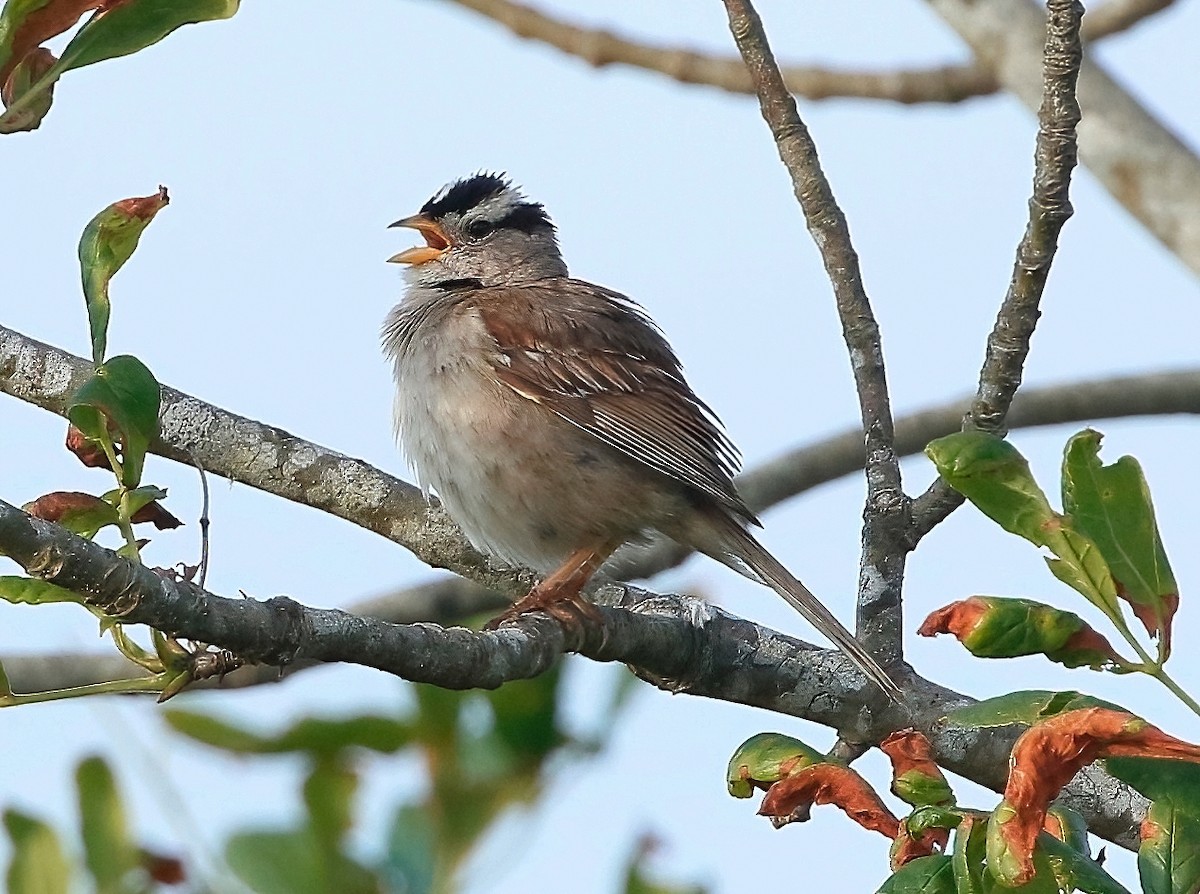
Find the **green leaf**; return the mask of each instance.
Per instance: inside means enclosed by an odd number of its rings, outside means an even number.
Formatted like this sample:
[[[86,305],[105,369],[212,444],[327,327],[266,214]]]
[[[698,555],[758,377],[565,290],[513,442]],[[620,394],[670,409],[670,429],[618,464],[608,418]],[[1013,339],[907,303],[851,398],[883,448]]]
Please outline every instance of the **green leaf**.
[[[1034,894],[1060,894],[1059,872],[1062,868],[1061,862],[1052,862],[1046,848],[1047,841],[1062,844],[1056,839],[1042,832],[1035,844],[1032,855],[1033,877],[1023,884],[1016,883],[1024,870],[1021,861],[1012,851],[1003,831],[1004,825],[1015,818],[1017,812],[1005,801],[1001,801],[988,822],[985,837],[985,846],[987,874],[998,883],[998,887]]]
[[[418,805],[403,805],[398,810],[389,835],[386,859],[382,872],[389,884],[388,889],[406,892],[410,894],[429,894],[433,891],[436,868],[435,856],[437,848],[433,823],[426,808]]]
[[[1200,764],[1188,761],[1157,758],[1120,757],[1107,759],[1105,763],[1108,771],[1140,792],[1151,801],[1170,800],[1177,803],[1195,805],[1194,814],[1200,817]]]
[[[6,878],[8,894],[68,894],[70,887],[70,869],[57,835],[51,827],[41,821],[8,808],[3,815],[3,821],[12,844],[12,854]]]
[[[1154,800],[1142,825],[1142,839],[1138,854],[1139,875],[1145,894],[1194,894],[1200,890],[1200,818],[1197,814],[1200,804],[1193,802],[1186,806],[1181,802],[1170,800]]]
[[[1091,707],[1104,707],[1122,711],[1126,710],[1118,705],[1101,699],[1074,691],[1025,690],[999,696],[953,710],[946,715],[946,719],[955,725],[968,728],[986,728],[1004,726],[1017,723],[1031,725],[1054,715],[1068,711]]]
[[[75,394],[67,411],[70,421],[88,437],[97,440],[108,437],[109,423],[118,431],[122,444],[122,483],[131,489],[139,484],[146,451],[159,432],[159,413],[161,394],[159,383],[141,361],[132,356],[122,355],[103,363]]]
[[[305,718],[276,736],[261,735],[230,724],[211,716],[187,711],[165,711],[166,722],[175,730],[197,741],[235,753],[259,754],[306,753],[318,756],[331,755],[351,747],[361,747],[384,753],[393,753],[411,742],[411,726],[405,722],[386,717],[366,715],[340,720]]]
[[[778,733],[760,733],[747,739],[734,753],[728,765],[726,779],[729,794],[737,798],[747,798],[751,796],[755,787],[764,788],[790,774],[807,766],[825,761],[824,755],[797,739]]]
[[[1076,810],[1057,804],[1052,804],[1047,810],[1047,829],[1052,822],[1057,823],[1062,834],[1053,836],[1080,853],[1090,857],[1090,846],[1088,836],[1088,829],[1085,818]]]
[[[1051,551],[1056,558],[1047,558],[1047,564],[1056,577],[1075,589],[1110,617],[1119,614],[1115,584],[1104,558],[1091,540],[1071,527],[1070,520],[1054,511],[1030,472],[1026,459],[1006,440],[981,431],[966,431],[936,439],[925,448],[944,480],[1005,529]]]
[[[129,513],[131,517],[141,509],[153,502],[164,499],[169,495],[165,489],[151,485],[144,485],[127,491],[126,498]],[[120,490],[112,490],[101,497],[115,507],[120,499]]]
[[[103,363],[107,345],[107,329],[111,310],[108,289],[110,280],[128,260],[137,246],[142,233],[154,217],[169,201],[166,189],[160,186],[158,193],[151,196],[126,199],[113,203],[96,215],[85,227],[78,246],[78,252],[84,295],[88,312],[94,363]],[[117,8],[114,12],[139,5],[132,3]],[[113,13],[106,13],[101,19],[106,19]]]
[[[76,779],[81,819],[81,835],[84,847],[86,865],[94,880],[96,894],[122,894],[126,889],[121,884],[129,874],[140,865],[139,853],[129,838],[123,806],[111,771],[106,763],[100,757],[90,757],[81,762],[76,771]]]
[[[983,894],[995,887],[994,881],[985,871],[987,818],[975,815],[965,815],[956,829],[951,856],[952,869],[958,894]]]
[[[0,576],[0,598],[11,603],[33,605],[62,602],[83,603],[83,596],[64,588],[38,579],[16,576]]]
[[[352,808],[358,782],[357,775],[338,758],[319,759],[304,783],[303,792],[304,800],[315,839],[322,842],[322,846],[336,851],[352,824]]]
[[[22,510],[36,517],[54,522],[79,535],[91,539],[102,527],[119,524],[119,516],[113,505],[104,498],[81,492],[52,492],[22,506]]]
[[[89,19],[63,51],[61,63],[64,71],[75,69],[101,61],[134,53],[158,42],[183,25],[228,18],[237,12],[240,0],[129,0]]]
[[[254,832],[235,834],[226,843],[225,858],[229,866],[242,881],[258,894],[329,894],[330,890],[323,885],[318,847],[307,830],[292,832]]]
[[[655,877],[649,865],[658,843],[653,836],[645,835],[636,843],[626,864],[623,884],[619,890],[624,894],[706,894],[707,889],[699,885],[680,884],[664,881]]]
[[[1131,894],[1128,890],[1109,874],[1091,857],[1048,833],[1041,832],[1037,841],[1038,854],[1043,854],[1063,890],[1076,890],[1091,894]]]
[[[950,857],[943,855],[930,855],[915,859],[907,863],[889,877],[877,890],[877,894],[955,894],[956,890],[953,870]]]
[[[1150,633],[1169,635],[1169,624],[1178,603],[1178,589],[1159,532],[1148,486],[1139,463],[1132,456],[1124,456],[1111,465],[1102,465],[1099,456],[1102,434],[1088,428],[1071,438],[1065,450],[1063,469],[1063,506],[1074,527],[1095,542],[1110,568],[1120,596],[1130,602]]]

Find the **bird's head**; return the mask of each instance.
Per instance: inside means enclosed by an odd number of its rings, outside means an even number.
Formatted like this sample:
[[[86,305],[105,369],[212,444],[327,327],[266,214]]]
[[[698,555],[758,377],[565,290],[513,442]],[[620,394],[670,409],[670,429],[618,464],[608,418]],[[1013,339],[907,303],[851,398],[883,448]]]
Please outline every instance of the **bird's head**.
[[[388,260],[410,266],[405,275],[411,283],[434,286],[473,280],[487,286],[526,282],[568,273],[557,244],[554,226],[541,204],[529,201],[506,177],[491,173],[479,173],[445,186],[414,215],[398,220],[390,226],[416,229],[424,238],[425,244],[402,251]]]

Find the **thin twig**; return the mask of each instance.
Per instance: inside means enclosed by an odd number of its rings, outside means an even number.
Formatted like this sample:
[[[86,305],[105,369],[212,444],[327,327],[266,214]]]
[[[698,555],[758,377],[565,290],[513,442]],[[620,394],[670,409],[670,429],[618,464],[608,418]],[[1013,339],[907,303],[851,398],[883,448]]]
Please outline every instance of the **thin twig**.
[[[857,610],[857,632],[861,639],[886,665],[902,659],[901,590],[906,556],[900,537],[907,520],[907,499],[902,492],[899,462],[894,449],[894,433],[880,335],[862,279],[846,221],[822,170],[814,143],[775,62],[761,22],[749,0],[724,0],[733,37],[755,84],[762,113],[774,136],[780,157],[792,178],[794,191],[832,284],[858,394],[866,449],[867,500],[864,509],[863,548],[860,570]]]
[[[206,473],[198,457],[192,452],[189,457],[199,474],[202,493],[202,505],[198,523],[201,551],[197,583],[201,588],[205,588],[209,563],[210,537],[210,492]]]
[[[1075,90],[1083,55],[1079,33],[1083,7],[1077,0],[1050,0],[1043,60],[1043,94],[1035,152],[1034,181],[1026,230],[1018,246],[1012,277],[988,341],[976,396],[963,421],[963,428],[1005,434],[1007,413],[1023,377],[1023,369],[1040,311],[1040,303],[1063,225],[1073,213],[1069,195],[1070,180],[1078,155],[1076,128],[1081,116]],[[910,542],[912,546],[963,502],[961,496],[938,478],[914,503]]]

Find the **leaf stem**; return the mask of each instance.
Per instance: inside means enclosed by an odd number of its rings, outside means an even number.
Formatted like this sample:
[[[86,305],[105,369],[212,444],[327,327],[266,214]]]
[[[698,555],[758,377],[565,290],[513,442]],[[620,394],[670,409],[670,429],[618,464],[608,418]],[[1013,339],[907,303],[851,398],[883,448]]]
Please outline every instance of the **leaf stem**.
[[[83,685],[74,687],[25,694],[11,693],[0,695],[0,708],[27,704],[40,703],[98,694],[144,692],[160,692],[167,681],[164,674],[155,676],[131,678]]]

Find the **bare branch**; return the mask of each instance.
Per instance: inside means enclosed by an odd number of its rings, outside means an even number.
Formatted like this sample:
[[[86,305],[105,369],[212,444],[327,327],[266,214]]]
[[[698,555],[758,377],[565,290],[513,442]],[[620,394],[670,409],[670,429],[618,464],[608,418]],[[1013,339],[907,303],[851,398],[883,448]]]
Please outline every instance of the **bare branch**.
[[[504,26],[517,37],[539,41],[598,68],[619,64],[662,74],[684,84],[704,85],[739,94],[755,94],[754,84],[741,58],[722,57],[677,47],[648,44],[605,30],[573,25],[526,5],[508,0],[455,0],[459,5]],[[903,104],[952,103],[997,92],[1002,88],[994,72],[984,64],[948,65],[881,71],[843,70],[812,66],[789,65],[780,68],[789,92],[810,100],[849,98],[884,100]],[[1084,30],[1084,40],[1096,39],[1124,30],[1170,5],[1174,0],[1112,0],[1089,15]]]
[[[860,676],[841,652],[817,648],[710,607],[698,599],[650,594],[630,587],[607,586],[598,595],[604,607],[601,626],[569,634],[546,616],[534,615],[492,633],[426,624],[397,625],[333,610],[311,609],[282,596],[266,601],[221,598],[185,581],[167,579],[104,548],[0,501],[0,548],[32,575],[83,594],[87,601],[126,622],[148,624],[179,636],[221,645],[248,659],[285,666],[297,661],[345,661],[448,688],[491,687],[546,671],[565,651],[577,651],[597,661],[621,661],[661,688],[770,709],[834,727],[848,742],[876,742],[901,725],[917,725],[933,742],[937,757],[947,768],[999,791],[1003,784],[1009,750],[1019,730],[967,730],[945,726],[945,712],[971,699],[911,674],[905,681],[911,709],[903,710]],[[1092,830],[1128,848],[1136,845],[1135,831],[1147,804],[1094,767],[1072,787],[1072,805],[1085,814]]]
[[[819,163],[816,147],[778,70],[761,23],[749,0],[724,0],[733,36],[755,84],[762,113],[774,137],[781,158],[790,175],[809,230],[819,250],[833,288],[858,394],[866,448],[865,463],[867,486],[857,608],[857,630],[860,638],[886,665],[902,658],[901,591],[906,554],[900,536],[907,522],[908,502],[902,491],[899,462],[894,449],[894,433],[879,329],[863,284],[857,255],[853,247],[847,223]]]
[[[755,86],[741,58],[719,57],[687,49],[642,43],[604,30],[575,26],[513,0],[455,0],[459,5],[497,22],[519,37],[542,42],[598,68],[614,64],[627,65],[665,75],[681,83],[711,86],[729,92],[754,95]],[[842,97],[880,99],[903,103],[941,102],[951,103],[1000,89],[994,75],[979,67],[948,65],[921,69],[882,71],[848,71],[806,66],[787,66],[782,72],[789,91],[813,100]]]
[[[1200,274],[1200,216],[1194,212],[1200,204],[1200,159],[1106,73],[1094,59],[1084,59],[1078,75],[1078,98],[1085,114],[1078,130],[1082,161],[1116,199],[1190,269]],[[993,67],[1002,84],[1032,110],[1040,106],[1043,85],[1038,64],[1042,51],[1045,17],[1041,7],[1032,0],[990,0],[985,4],[972,0],[929,0],[930,4],[972,48],[978,60]]]
[[[1081,33],[1084,41],[1091,41],[1128,30],[1142,21],[1171,6],[1176,0],[1111,0],[1089,11],[1081,27]]]
[[[1034,182],[1027,227],[1018,249],[1012,277],[988,341],[977,393],[963,421],[963,428],[1005,434],[1007,413],[1023,377],[1023,368],[1040,311],[1039,306],[1057,246],[1060,231],[1073,212],[1069,197],[1070,180],[1078,155],[1076,128],[1082,116],[1075,92],[1083,56],[1079,30],[1084,7],[1076,0],[1050,0],[1043,60],[1043,94],[1035,152]],[[939,479],[914,503],[911,546],[962,503],[962,496]]]

